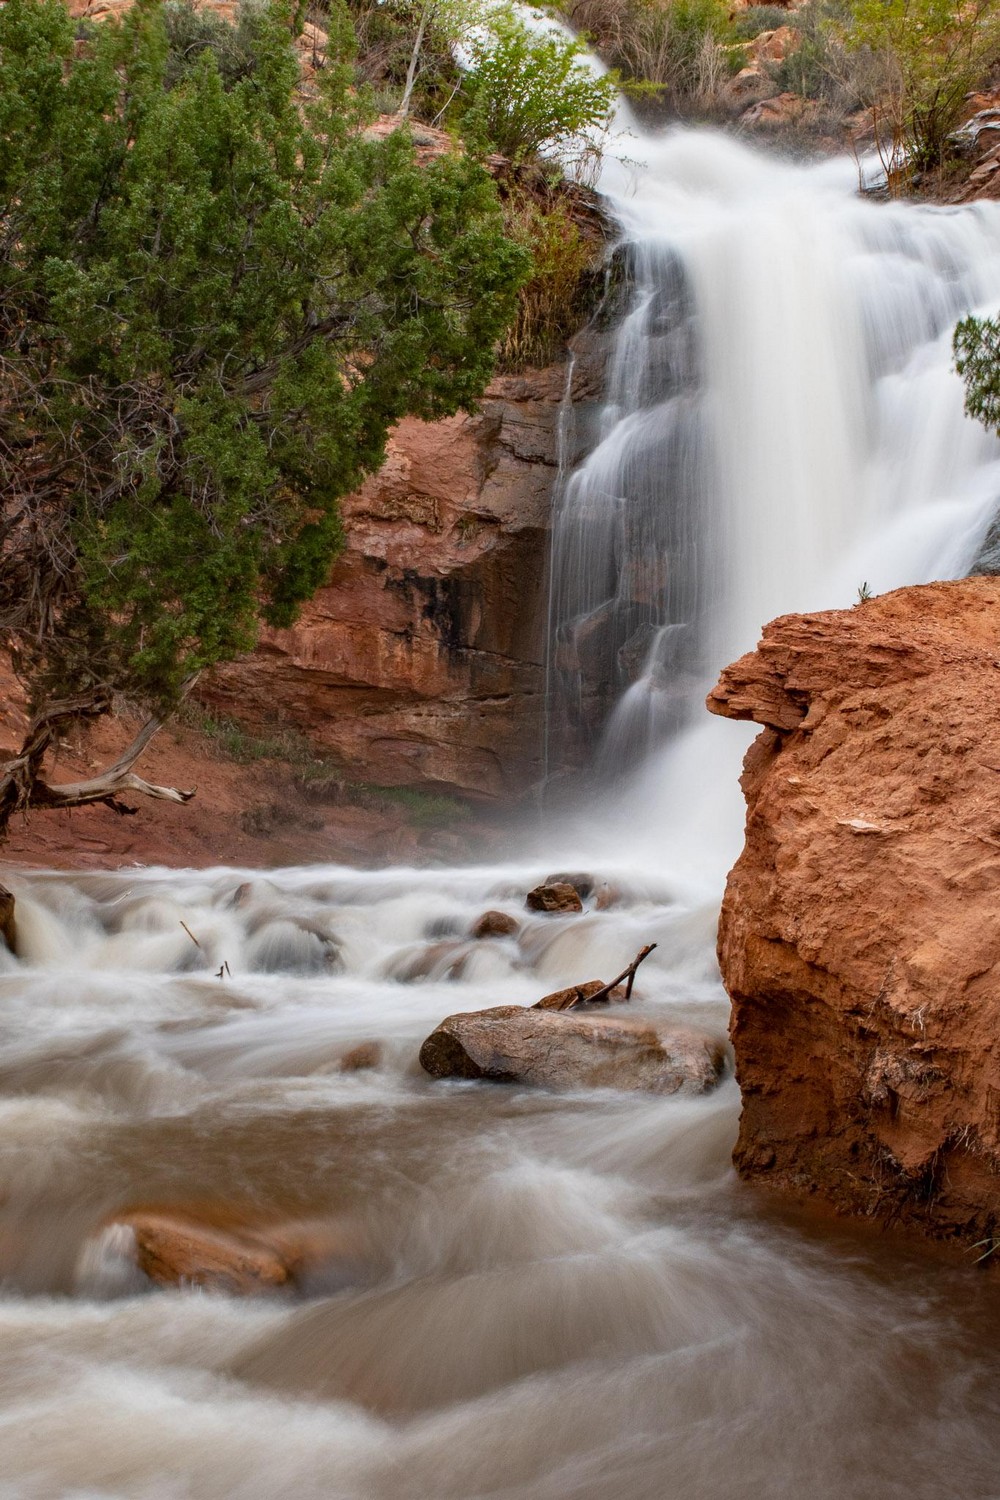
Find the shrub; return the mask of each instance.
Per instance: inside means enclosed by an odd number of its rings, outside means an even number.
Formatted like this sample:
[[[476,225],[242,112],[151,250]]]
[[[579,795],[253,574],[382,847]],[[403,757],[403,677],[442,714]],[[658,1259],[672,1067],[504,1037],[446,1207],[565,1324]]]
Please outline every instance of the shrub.
[[[866,53],[880,64],[873,72],[869,96],[862,101],[871,106],[890,176],[939,166],[945,156],[947,137],[959,123],[968,93],[977,86],[1000,56],[1000,20],[992,0],[851,0],[841,38],[847,50]]]
[[[520,292],[515,316],[500,346],[498,364],[507,371],[549,362],[586,320],[603,279],[604,249],[580,227],[569,201],[551,192],[543,202],[526,190],[512,192],[503,205],[506,233],[530,252],[533,270]]]
[[[743,65],[744,55],[724,0],[615,0],[607,7],[594,0],[570,0],[564,11],[573,26],[592,36],[602,55],[629,80],[653,87],[645,93],[646,111],[654,99],[658,107],[674,113],[710,113],[719,105],[719,95],[729,77]]]
[[[347,0],[357,40],[356,68],[359,82],[370,87],[375,107],[379,112],[392,113],[398,109],[403,96],[421,15],[433,8],[408,0],[395,0],[390,5],[381,0]],[[420,47],[419,64],[411,102],[411,114],[431,121],[445,110],[460,85],[461,74],[453,54],[452,39],[447,27],[439,23],[435,12],[426,16]],[[317,18],[322,21],[325,14],[324,5],[316,6]]]
[[[991,430],[1000,434],[1000,319],[969,316],[958,322],[954,334],[954,348],[957,370],[965,382],[965,408],[968,415],[978,420]]]
[[[241,79],[251,77],[257,65],[257,39],[264,13],[260,5],[240,4],[233,24],[229,24],[213,11],[203,8],[197,10],[193,0],[166,0],[163,9],[163,20],[168,49],[164,73],[165,87],[172,88],[191,72],[204,52],[211,52],[220,78],[226,88],[230,88]]]
[[[478,151],[494,150],[516,165],[540,153],[558,156],[564,163],[580,162],[600,151],[600,138],[609,126],[616,100],[617,82],[612,75],[598,76],[586,62],[587,47],[581,42],[551,29],[534,29],[512,12],[502,8],[467,42],[468,74],[464,90],[468,103],[462,124],[463,135]]]
[[[733,37],[737,41],[744,42],[751,41],[763,32],[774,30],[791,23],[798,27],[798,13],[790,15],[787,9],[778,5],[750,5],[735,16],[732,26]]]

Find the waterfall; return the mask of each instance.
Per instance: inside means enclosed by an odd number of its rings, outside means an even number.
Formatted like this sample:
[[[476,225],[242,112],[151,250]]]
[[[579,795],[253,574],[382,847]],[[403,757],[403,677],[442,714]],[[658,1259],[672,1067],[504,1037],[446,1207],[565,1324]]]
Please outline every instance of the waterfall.
[[[983,203],[960,209],[870,202],[859,197],[856,166],[846,159],[803,165],[760,153],[735,139],[704,131],[674,130],[658,137],[634,134],[613,142],[600,184],[622,229],[614,266],[627,298],[612,354],[598,441],[561,487],[554,521],[550,655],[554,719],[589,750],[599,769],[620,776],[701,715],[705,689],[729,660],[753,646],[763,623],[781,613],[851,604],[863,583],[873,592],[969,571],[1000,499],[1000,443],[963,414],[962,385],[952,366],[951,332],[960,315],[1000,305],[1000,204]]]
[[[612,277],[623,305],[596,444],[560,487],[554,539],[549,672],[555,710],[627,790],[586,799],[580,822],[506,863],[449,869],[154,870],[5,874],[17,900],[17,956],[0,948],[0,1494],[13,1500],[334,1500],[722,1500],[760,1494],[771,1500],[939,1500],[996,1493],[1000,1455],[994,1283],[830,1229],[782,1218],[735,1182],[729,1157],[741,1100],[734,1077],[698,1098],[429,1079],[417,1063],[421,1041],[449,1013],[532,1003],[545,993],[615,973],[649,942],[630,1014],[724,1033],[728,1012],[713,947],[721,881],[743,827],[737,758],[753,728],[708,718],[703,690],[776,612],[852,602],[862,581],[876,592],[995,559],[1000,445],[965,417],[949,344],[956,317],[1000,303],[1000,204],[950,210],[861,202],[851,162],[792,165],[703,130],[641,137],[633,129],[606,157],[602,185],[622,229]],[[219,1290],[155,1287],[138,1259],[133,1212],[201,1213],[313,1246],[292,1284],[241,1302]],[[588,871],[593,890],[576,916],[528,911],[525,893],[558,869]],[[485,911],[508,917],[505,936],[477,937]],[[572,449],[573,412],[566,409],[560,450]]]

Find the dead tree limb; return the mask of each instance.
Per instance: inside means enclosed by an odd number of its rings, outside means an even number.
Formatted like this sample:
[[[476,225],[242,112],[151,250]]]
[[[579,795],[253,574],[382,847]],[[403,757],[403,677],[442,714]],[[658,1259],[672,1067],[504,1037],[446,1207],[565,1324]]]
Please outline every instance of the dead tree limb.
[[[643,947],[628,967],[601,989],[585,997],[578,996],[570,1000],[561,1009],[571,1009],[584,1001],[588,1004],[602,1003],[606,1001],[614,989],[625,980],[626,988],[625,1001],[630,1000],[636,971],[641,964],[658,945],[651,943]]]
[[[186,790],[151,783],[134,773],[132,768],[164,723],[158,716],[149,719],[119,758],[98,776],[75,782],[52,784],[42,778],[42,765],[46,754],[63,731],[76,721],[98,718],[110,710],[110,700],[104,694],[64,700],[49,706],[31,721],[19,754],[0,768],[0,838],[5,833],[11,817],[18,811],[62,809],[102,803],[123,816],[136,810],[120,800],[122,792],[183,804],[193,799],[196,789]],[[194,684],[185,684],[185,693]]]
[[[162,726],[162,721],[154,718],[147,721],[129,747],[115,763],[96,777],[81,781],[53,785],[36,778],[30,797],[29,806],[40,808],[66,808],[104,802],[119,812],[131,811],[117,801],[119,794],[129,792],[155,799],[184,804],[194,797],[196,789],[186,790],[154,784],[133,773],[131,768]]]

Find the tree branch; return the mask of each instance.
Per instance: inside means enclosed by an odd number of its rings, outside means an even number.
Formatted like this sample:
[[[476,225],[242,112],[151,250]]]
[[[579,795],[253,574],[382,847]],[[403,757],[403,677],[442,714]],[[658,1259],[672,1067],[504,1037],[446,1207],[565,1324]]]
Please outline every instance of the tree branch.
[[[0,768],[0,838],[4,835],[12,815],[17,811],[31,809],[60,809],[103,803],[121,815],[136,811],[118,799],[122,792],[183,804],[194,798],[196,789],[186,790],[151,783],[135,774],[132,768],[164,723],[159,717],[151,717],[116,761],[96,777],[71,783],[50,784],[42,779],[41,772],[44,756],[61,729],[81,718],[95,718],[109,711],[110,701],[104,694],[56,702],[37,716],[30,725],[19,755]],[[196,680],[193,676],[184,685],[182,696],[186,696]]]

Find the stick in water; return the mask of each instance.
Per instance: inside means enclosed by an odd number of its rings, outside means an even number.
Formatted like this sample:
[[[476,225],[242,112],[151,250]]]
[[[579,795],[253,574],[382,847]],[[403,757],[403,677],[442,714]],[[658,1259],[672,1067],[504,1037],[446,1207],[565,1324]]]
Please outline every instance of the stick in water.
[[[184,921],[181,919],[180,924],[195,946],[201,949],[202,945]]]
[[[599,1003],[606,1000],[615,987],[623,981],[627,981],[625,999],[630,1001],[636,971],[641,964],[658,945],[651,943],[642,948],[630,965],[618,976],[592,995],[586,998],[586,1003],[590,1004]],[[567,1004],[563,1009],[570,1009],[581,1002],[582,997],[578,996]]]

